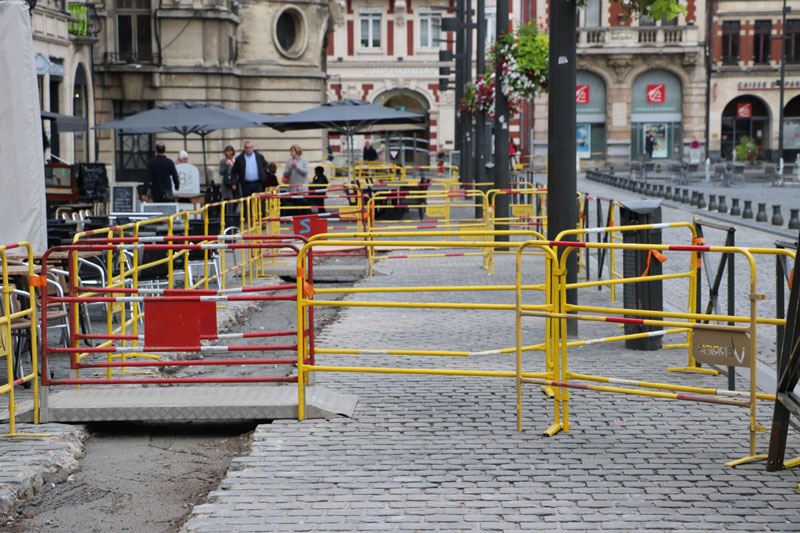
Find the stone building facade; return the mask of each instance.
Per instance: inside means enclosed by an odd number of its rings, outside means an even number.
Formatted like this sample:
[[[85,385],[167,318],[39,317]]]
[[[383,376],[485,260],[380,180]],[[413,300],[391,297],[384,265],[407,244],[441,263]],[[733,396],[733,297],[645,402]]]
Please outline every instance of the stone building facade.
[[[48,113],[78,117],[76,121],[49,119],[43,120],[43,132],[45,140],[45,161],[75,163],[94,161],[94,134],[91,128],[94,124],[94,91],[92,73],[92,46],[97,40],[89,23],[87,4],[49,0],[40,0],[31,11],[31,18],[40,103],[44,116],[48,118]]]
[[[731,160],[734,147],[745,137],[751,138],[758,147],[758,158],[773,160],[783,155],[784,159],[794,162],[800,150],[800,13],[800,1],[787,1],[788,12],[785,28],[782,18],[783,1],[767,1],[754,2],[719,1],[713,3],[712,50],[713,64],[709,105],[712,155]],[[786,36],[786,59],[784,94],[784,137],[783,154],[779,154],[781,36]]]
[[[269,0],[110,0],[97,10],[104,22],[99,42],[95,47],[97,123],[103,123],[160,105],[182,100],[220,104],[226,107],[254,112],[281,115],[307,109],[324,102],[327,35],[331,13],[328,0],[307,0],[291,3]],[[216,168],[225,145],[232,144],[239,152],[245,140],[251,140],[268,160],[281,163],[287,158],[290,145],[300,143],[310,161],[320,161],[324,143],[320,143],[318,131],[280,134],[269,127],[215,131],[207,137],[208,177],[219,183]],[[113,164],[117,181],[138,181],[143,179],[145,166],[157,140],[166,142],[168,154],[173,156],[185,146],[183,138],[174,134],[144,135],[120,135],[110,131],[98,132],[99,159]],[[190,136],[186,142],[191,162],[199,167],[202,162],[200,136]]]
[[[336,100],[348,98],[361,99],[426,115],[429,120],[423,129],[375,133],[371,139],[389,139],[390,161],[399,164],[429,164],[440,150],[449,154],[455,147],[455,133],[457,96],[453,90],[439,91],[439,67],[451,65],[439,62],[439,50],[453,48],[454,33],[440,31],[441,18],[455,16],[444,9],[455,6],[454,0],[346,0],[344,8],[336,20],[328,44],[328,100]],[[487,42],[494,41],[496,8],[493,0],[486,1]],[[511,0],[510,19],[516,26],[523,20],[521,10],[526,0]],[[521,128],[519,116],[510,123],[512,136],[518,144]],[[473,70],[477,51],[477,34],[473,32]],[[338,139],[332,138],[333,151],[341,150]]]
[[[688,160],[691,142],[696,139],[703,148],[705,141],[705,85],[706,73],[704,57],[705,0],[689,0],[686,14],[672,21],[657,21],[643,17],[625,18],[619,3],[608,0],[588,0],[585,7],[580,9],[577,48],[577,76],[576,91],[578,156],[585,159],[641,159],[645,157],[644,137],[652,130],[658,141],[653,154],[654,159]],[[536,99],[534,107],[534,152],[546,154],[547,136],[547,95]],[[547,1],[537,0],[536,11],[538,20],[547,26]]]

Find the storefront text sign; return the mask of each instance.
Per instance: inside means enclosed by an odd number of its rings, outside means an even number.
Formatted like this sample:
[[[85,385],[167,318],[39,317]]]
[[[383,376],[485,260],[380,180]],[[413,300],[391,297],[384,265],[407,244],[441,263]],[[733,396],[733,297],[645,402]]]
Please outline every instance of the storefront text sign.
[[[647,97],[646,99],[647,103],[664,103],[666,99],[665,90],[665,84],[648,84],[647,87]]]
[[[576,85],[576,104],[588,104],[590,101],[590,89],[589,85]]]
[[[752,103],[738,103],[737,106],[737,118],[752,118]]]
[[[739,91],[762,90],[780,90],[780,80],[773,80],[771,81],[744,81],[738,82],[737,88]],[[785,89],[800,89],[800,80],[785,80]]]

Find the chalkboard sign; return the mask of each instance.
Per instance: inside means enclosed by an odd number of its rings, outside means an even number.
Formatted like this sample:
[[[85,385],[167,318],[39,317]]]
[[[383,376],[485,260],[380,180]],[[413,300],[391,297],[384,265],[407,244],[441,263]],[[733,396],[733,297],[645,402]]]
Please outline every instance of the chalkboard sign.
[[[112,187],[111,202],[111,213],[130,213],[136,211],[136,185],[116,185]]]
[[[81,177],[84,193],[94,200],[103,200],[106,196],[108,185],[108,178],[105,163],[84,163],[79,166],[79,176]]]

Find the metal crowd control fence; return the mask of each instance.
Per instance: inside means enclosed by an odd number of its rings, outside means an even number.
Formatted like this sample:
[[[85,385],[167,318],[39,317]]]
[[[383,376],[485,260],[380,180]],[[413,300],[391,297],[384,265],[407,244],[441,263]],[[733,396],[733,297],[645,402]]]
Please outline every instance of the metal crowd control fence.
[[[589,243],[588,237],[592,234],[598,235],[598,244],[612,244],[607,247],[583,247],[587,248],[596,248],[599,257],[606,250],[610,259],[609,274],[609,279],[602,279],[602,272],[599,268],[597,281],[587,281],[576,284],[575,288],[591,287],[596,286],[599,290],[609,286],[611,303],[615,302],[615,290],[617,286],[629,283],[637,278],[626,278],[614,269],[614,258],[616,235],[645,230],[657,230],[685,228],[689,230],[692,244],[697,244],[697,236],[695,226],[689,222],[675,222],[669,223],[645,224],[588,228],[562,231],[557,237],[556,241],[566,241],[570,237],[577,237],[576,242]],[[690,314],[696,312],[698,303],[696,296],[698,290],[699,272],[699,262],[696,258],[692,263],[696,267],[685,272],[677,272],[669,274],[649,275],[645,271],[641,277],[646,277],[648,282],[659,280],[664,280],[686,278],[690,280],[688,293],[687,310]],[[686,342],[664,345],[663,348],[689,348],[687,367],[680,367],[669,369],[673,371],[689,371],[716,374],[716,371],[700,368],[693,357],[691,337],[692,331],[688,329]],[[599,238],[600,234],[604,236],[602,243]],[[613,222],[613,216],[609,214],[609,219]]]
[[[49,257],[56,252],[66,252],[69,256],[70,291],[68,296],[42,296],[41,330],[46,331],[48,320],[48,304],[68,304],[70,311],[70,347],[43,346],[41,372],[43,386],[114,384],[294,382],[297,377],[265,376],[220,377],[152,377],[155,369],[167,367],[259,365],[293,365],[297,359],[293,356],[285,358],[224,358],[188,360],[166,360],[161,354],[179,352],[202,353],[296,351],[296,344],[231,345],[202,343],[232,339],[293,337],[301,335],[306,344],[303,351],[309,364],[313,364],[313,331],[304,330],[307,324],[313,323],[313,309],[306,315],[300,315],[297,327],[293,330],[221,334],[217,332],[216,302],[245,301],[294,301],[295,284],[290,284],[222,289],[139,287],[135,280],[131,285],[86,286],[78,278],[78,257],[81,252],[143,252],[152,251],[172,253],[211,250],[250,250],[256,252],[277,249],[291,251],[295,255],[304,239],[298,236],[243,235],[234,236],[201,235],[203,236],[131,237],[90,239],[77,244],[52,248],[42,257],[42,277],[47,275]],[[118,331],[111,328],[105,333],[84,333],[80,326],[79,306],[92,303],[142,306],[143,313],[133,312],[132,330],[129,334],[123,325]],[[61,379],[51,378],[48,369],[49,358],[61,355],[69,356],[69,369],[75,372],[75,378]],[[304,255],[303,267],[311,273],[313,266],[313,255]],[[101,373],[104,377],[81,377],[82,370]],[[144,318],[144,333],[140,334],[137,328],[140,316]],[[131,370],[144,368],[151,371]]]
[[[0,438],[7,437],[44,437],[48,434],[22,433],[16,431],[16,414],[17,406],[14,387],[32,383],[34,403],[34,423],[39,424],[38,414],[39,402],[37,371],[38,364],[37,309],[37,291],[42,295],[47,293],[46,277],[35,274],[32,250],[29,242],[19,242],[0,246],[0,260],[2,267],[2,316],[0,316],[0,357],[5,357],[6,381],[0,387],[0,395],[7,394],[9,422],[9,433],[0,434]],[[23,337],[26,337],[30,346],[31,372],[26,374],[21,363]],[[11,273],[12,267],[7,252],[16,249],[24,251],[26,255],[15,265],[17,272]],[[27,283],[29,287],[17,287],[16,283]],[[42,329],[44,336],[47,329]]]
[[[413,302],[325,300],[319,298],[328,294],[391,293],[446,293],[461,292],[483,294],[487,291],[501,291],[510,295],[514,291],[535,291],[541,293],[544,303],[525,306],[526,311],[554,312],[554,303],[548,300],[550,275],[545,276],[546,282],[533,285],[440,286],[364,288],[313,288],[304,269],[305,257],[316,246],[349,246],[358,241],[346,240],[330,240],[325,236],[315,236],[299,251],[298,258],[298,320],[306,314],[306,309],[318,306],[330,306],[408,309],[410,311],[424,309],[473,309],[511,311],[515,309],[515,303],[497,304],[478,302]],[[305,418],[305,395],[304,388],[312,372],[352,372],[398,374],[423,374],[447,376],[477,376],[513,378],[518,374],[514,369],[489,371],[483,370],[444,368],[353,366],[339,366],[314,364],[306,355],[304,351],[308,345],[302,329],[298,329],[298,384],[299,420]],[[387,355],[450,357],[468,357],[472,355],[509,354],[516,352],[516,346],[477,353],[465,350],[445,350],[372,347],[353,347],[330,349],[317,346],[314,351],[318,356],[352,355],[375,356]],[[383,245],[423,249],[440,248],[476,248],[517,246],[513,243],[482,240],[461,242],[426,240],[373,240],[367,246]],[[552,380],[555,375],[549,334],[545,342],[525,348],[526,351],[538,350],[545,352],[545,371],[522,373],[524,377]],[[412,238],[416,239],[459,235],[459,232],[436,232],[430,233],[397,232],[372,235],[382,239]],[[545,272],[549,272],[557,260],[553,251],[542,241]],[[467,232],[475,237],[525,235],[524,231]],[[341,239],[362,238],[362,235],[341,235]],[[314,330],[312,323],[307,330]]]
[[[517,269],[521,264],[521,255],[526,247],[547,245],[563,249],[557,267],[553,268],[551,283],[555,312],[533,311],[525,309],[520,295],[517,305],[517,316],[557,319],[558,324],[552,327],[558,343],[558,358],[559,380],[526,377],[523,372],[520,354],[522,346],[521,325],[518,319],[517,394],[520,399],[522,384],[529,383],[553,387],[560,414],[545,434],[552,436],[559,431],[569,431],[569,389],[589,390],[748,407],[750,418],[749,430],[750,436],[749,456],[727,463],[730,467],[767,456],[756,454],[756,434],[765,430],[756,421],[756,400],[774,400],[774,396],[756,393],[756,325],[759,321],[756,315],[756,302],[764,297],[756,290],[756,262],[750,250],[735,247],[707,246],[615,244],[551,241],[547,242],[529,241],[518,247]],[[748,316],[721,317],[697,312],[683,313],[585,306],[568,304],[565,293],[581,284],[566,284],[566,262],[569,254],[581,247],[687,252],[694,258],[701,252],[729,253],[742,255],[749,263],[749,288],[750,310]],[[621,324],[632,323],[662,327],[662,330],[636,334],[640,336],[663,335],[689,330],[693,332],[693,343],[697,358],[705,362],[749,367],[749,392],[741,392],[616,378],[572,372],[568,365],[568,347],[576,345],[575,341],[570,342],[566,335],[566,320],[580,320]],[[584,344],[621,341],[630,337],[630,334],[578,342]],[[703,323],[703,321],[721,319],[744,325],[731,326]],[[522,406],[518,399],[518,429],[522,429]],[[591,385],[574,381],[605,383],[621,386]],[[638,282],[643,278],[626,281]]]

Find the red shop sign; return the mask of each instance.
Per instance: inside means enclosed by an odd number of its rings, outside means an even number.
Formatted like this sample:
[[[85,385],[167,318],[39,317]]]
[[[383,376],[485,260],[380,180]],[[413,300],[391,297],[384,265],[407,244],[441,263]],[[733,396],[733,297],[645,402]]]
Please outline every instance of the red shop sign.
[[[752,103],[738,103],[737,106],[737,118],[752,118]]]
[[[590,101],[590,89],[589,85],[576,85],[576,104],[588,104]]]
[[[647,97],[646,99],[647,103],[665,103],[665,84],[652,84],[647,86]]]

